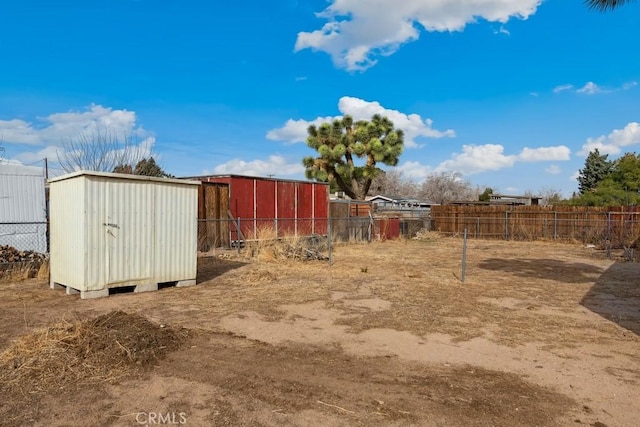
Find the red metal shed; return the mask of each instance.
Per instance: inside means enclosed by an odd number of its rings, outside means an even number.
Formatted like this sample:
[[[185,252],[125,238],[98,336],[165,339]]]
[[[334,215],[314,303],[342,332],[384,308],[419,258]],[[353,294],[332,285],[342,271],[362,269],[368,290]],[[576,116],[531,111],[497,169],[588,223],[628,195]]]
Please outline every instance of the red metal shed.
[[[189,177],[204,182],[224,183],[229,185],[229,209],[234,219],[240,219],[241,229],[244,239],[256,239],[259,228],[265,226],[274,228],[278,235],[291,234],[301,235],[326,234],[329,202],[329,187],[327,183],[234,175],[214,175],[208,176]]]

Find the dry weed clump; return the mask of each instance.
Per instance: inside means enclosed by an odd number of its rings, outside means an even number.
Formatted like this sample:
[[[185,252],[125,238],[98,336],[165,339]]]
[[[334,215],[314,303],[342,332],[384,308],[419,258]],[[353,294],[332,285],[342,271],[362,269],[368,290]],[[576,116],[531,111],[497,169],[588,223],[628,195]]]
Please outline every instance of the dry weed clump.
[[[0,264],[0,283],[16,282],[34,278],[48,279],[49,269],[49,263],[48,258],[44,260],[38,260]]]
[[[411,238],[414,240],[429,241],[433,241],[441,239],[443,237],[441,233],[437,231],[432,231],[424,229],[422,229],[417,232],[416,233],[415,237]]]
[[[281,262],[291,260],[326,260],[327,246],[326,239],[316,236],[301,236],[293,235],[289,233],[282,236],[277,235],[276,230],[271,226],[258,227],[256,234],[257,239],[246,242],[246,252],[247,256],[265,262]]]
[[[19,393],[27,394],[72,388],[76,385],[109,382],[115,382],[136,370],[147,368],[163,357],[170,351],[180,346],[187,336],[186,331],[181,331],[155,324],[141,316],[120,311],[114,311],[86,321],[67,322],[34,332],[15,341],[10,347],[0,354],[0,389],[4,395]]]

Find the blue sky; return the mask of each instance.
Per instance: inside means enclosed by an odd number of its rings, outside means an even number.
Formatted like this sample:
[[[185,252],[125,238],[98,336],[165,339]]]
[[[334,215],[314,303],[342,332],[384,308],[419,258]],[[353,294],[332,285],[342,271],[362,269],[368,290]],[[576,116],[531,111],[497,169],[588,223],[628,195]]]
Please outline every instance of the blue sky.
[[[302,157],[314,153],[304,143],[307,125],[345,114],[368,119],[375,113],[388,115],[407,135],[398,170],[419,182],[433,172],[458,171],[471,183],[510,193],[556,189],[568,196],[577,189],[576,173],[584,164],[585,153],[596,147],[614,159],[626,152],[636,152],[640,143],[640,52],[640,4],[630,3],[613,12],[601,13],[588,9],[581,0],[488,0],[472,2],[461,0],[356,0],[266,1],[240,0],[234,2],[146,0],[25,0],[4,2],[1,15],[0,134],[6,160],[38,165],[45,156],[54,163],[63,141],[103,128],[133,134],[143,153],[153,152],[167,171],[179,177],[221,172],[303,179]]]

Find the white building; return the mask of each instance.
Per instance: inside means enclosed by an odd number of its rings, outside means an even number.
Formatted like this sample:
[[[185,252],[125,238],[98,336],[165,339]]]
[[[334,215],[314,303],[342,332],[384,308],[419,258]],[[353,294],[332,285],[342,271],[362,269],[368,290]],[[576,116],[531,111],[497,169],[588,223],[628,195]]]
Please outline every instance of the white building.
[[[28,250],[43,253],[47,253],[47,217],[45,197],[45,180],[43,168],[18,165],[0,164],[0,245],[8,245],[20,250]]]

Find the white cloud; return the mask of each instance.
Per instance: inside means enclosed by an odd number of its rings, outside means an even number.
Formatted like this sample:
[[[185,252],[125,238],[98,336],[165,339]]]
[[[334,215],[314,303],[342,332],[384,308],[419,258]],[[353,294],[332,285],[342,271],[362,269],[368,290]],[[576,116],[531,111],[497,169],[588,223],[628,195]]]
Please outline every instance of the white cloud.
[[[234,159],[215,167],[213,171],[214,174],[231,174],[255,176],[266,176],[270,175],[279,176],[287,176],[300,174],[304,173],[304,168],[300,162],[292,163],[288,163],[284,157],[277,155],[272,155],[266,160],[261,160],[245,161],[238,159]]]
[[[519,155],[508,155],[504,153],[504,146],[500,144],[487,144],[483,145],[464,145],[461,153],[452,154],[452,158],[441,163],[437,166],[436,171],[454,171],[459,172],[465,175],[470,175],[487,171],[496,171],[501,169],[513,167],[518,162],[535,162],[569,160],[570,156],[570,152],[569,148],[564,146],[531,148],[524,148]]]
[[[559,93],[565,91],[569,91],[581,94],[588,95],[602,94],[606,93],[610,93],[618,91],[630,90],[639,84],[635,81],[626,82],[622,86],[611,88],[612,87],[605,88],[589,80],[585,85],[581,87],[576,89],[573,84],[566,84],[557,86],[553,89],[553,93]]]
[[[405,132],[405,146],[409,148],[420,147],[415,138],[424,137],[432,138],[455,137],[455,130],[440,131],[433,128],[433,121],[429,119],[423,119],[419,114],[406,114],[399,111],[385,108],[378,102],[372,102],[353,97],[345,96],[339,99],[338,108],[343,115],[350,115],[356,120],[369,120],[375,114],[385,116],[393,122],[396,128],[401,129]],[[333,117],[319,117],[311,121],[289,119],[283,127],[271,130],[266,134],[267,139],[291,143],[302,142],[306,140],[307,134],[307,129],[311,124],[318,125],[322,123],[331,121],[342,116]]]
[[[571,84],[566,84],[557,86],[553,89],[553,93],[558,93],[569,90],[572,90],[574,86]]]
[[[86,111],[78,112],[55,113],[43,118],[39,118],[33,123],[18,119],[6,120],[0,120],[0,139],[5,143],[9,144],[13,143],[34,145],[57,144],[66,139],[76,137],[81,134],[88,134],[107,129],[117,135],[124,135],[135,134],[142,136],[145,132],[140,128],[136,128],[136,115],[134,111],[116,110],[93,104]]]
[[[589,152],[598,149],[601,154],[606,154],[615,155],[620,153],[623,147],[640,144],[640,124],[637,122],[630,122],[622,129],[615,129],[608,135],[602,135],[596,138],[588,138],[586,143],[583,145],[581,150],[578,154],[586,156]]]
[[[281,141],[288,143],[297,143],[306,141],[307,135],[307,130],[310,125],[314,125],[318,126],[324,123],[333,121],[336,117],[327,116],[329,117],[319,117],[311,121],[307,121],[302,119],[296,120],[290,119],[286,121],[283,127],[271,130],[267,132],[266,137],[268,140]]]
[[[559,174],[562,172],[561,168],[557,165],[549,165],[545,170],[547,173],[555,175]]]
[[[494,34],[504,34],[508,36],[512,35],[511,34],[510,31],[505,28],[504,26],[499,26],[501,27],[497,30],[494,30]]]
[[[518,157],[518,160],[525,162],[554,161],[570,160],[570,149],[565,146],[553,146],[551,147],[541,147],[533,149],[526,147],[524,148]]]
[[[494,171],[513,166],[517,159],[517,156],[509,155],[504,155],[504,147],[499,144],[486,144],[484,145],[464,145],[462,148],[462,153],[456,153],[452,155],[452,158],[441,163],[436,169],[436,171],[444,170],[461,172],[465,175],[469,175],[487,171]]]
[[[294,51],[299,51],[307,48],[328,53],[336,66],[352,71],[365,70],[377,62],[377,57],[392,55],[402,44],[419,39],[421,29],[431,32],[443,32],[462,31],[467,24],[474,23],[480,19],[503,24],[513,18],[526,19],[535,13],[542,0],[448,0],[414,0],[410,1],[382,0],[363,1],[359,0],[332,0],[331,4],[316,16],[327,21],[320,29],[309,32],[299,32]]]
[[[576,90],[578,91],[575,92],[588,95],[592,95],[604,92],[603,89],[593,82],[588,82],[581,88]]]
[[[151,136],[141,127],[136,125],[136,113],[132,111],[114,109],[93,104],[83,111],[73,112],[55,113],[42,118],[38,118],[33,122],[18,119],[6,120],[0,120],[0,139],[6,147],[12,149],[12,161],[27,164],[35,163],[47,158],[51,169],[54,170],[59,167],[56,160],[65,158],[64,146],[68,143],[80,143],[80,139],[92,140],[94,135],[99,140],[119,140],[116,146],[121,148],[104,153],[108,156],[117,156],[122,150],[127,149],[127,157],[134,162],[152,155],[155,138]],[[33,150],[19,152],[26,146],[33,146]]]
[[[56,146],[51,145],[45,147],[40,150],[20,153],[15,156],[15,160],[22,162],[20,163],[28,164],[40,161],[46,158],[50,159],[55,161],[58,157],[58,153],[61,149]]]
[[[414,161],[407,161],[393,169],[400,171],[404,176],[409,178],[415,181],[422,181],[428,177],[432,172],[433,174],[433,170],[430,166],[422,165],[421,163]]]

